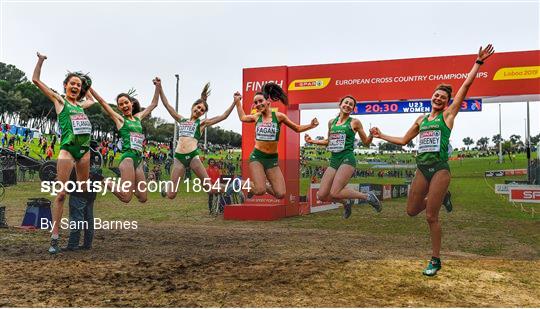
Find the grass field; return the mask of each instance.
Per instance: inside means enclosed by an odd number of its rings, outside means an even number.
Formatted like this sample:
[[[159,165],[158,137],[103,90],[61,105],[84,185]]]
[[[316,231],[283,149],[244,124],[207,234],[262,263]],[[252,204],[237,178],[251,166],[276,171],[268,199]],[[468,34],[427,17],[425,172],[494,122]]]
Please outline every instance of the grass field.
[[[351,219],[341,219],[341,209],[316,214],[288,218],[272,222],[248,222],[228,221],[208,215],[205,194],[182,192],[175,201],[162,199],[159,193],[151,193],[147,204],[121,204],[111,194],[97,198],[94,216],[107,220],[137,220],[138,230],[97,230],[92,251],[66,252],[51,257],[47,252],[49,234],[45,231],[24,231],[16,228],[0,229],[0,306],[210,306],[363,307],[373,306],[540,307],[540,218],[538,206],[534,217],[493,193],[493,183],[503,182],[503,178],[484,180],[483,171],[491,169],[522,168],[526,166],[524,156],[517,156],[513,163],[496,164],[496,158],[467,158],[461,162],[451,161],[453,178],[450,189],[453,193],[454,211],[449,214],[441,212],[443,228],[442,270],[435,278],[427,278],[420,274],[430,255],[430,243],[427,225],[423,214],[411,219],[405,214],[405,198],[385,201],[383,213],[375,213],[367,206],[354,207]],[[8,188],[3,205],[7,206],[7,220],[12,227],[21,223],[27,197],[47,196],[39,192],[39,182],[27,182]],[[398,178],[372,178],[353,181],[385,183],[403,181]],[[302,192],[307,189],[308,179],[302,179]]]

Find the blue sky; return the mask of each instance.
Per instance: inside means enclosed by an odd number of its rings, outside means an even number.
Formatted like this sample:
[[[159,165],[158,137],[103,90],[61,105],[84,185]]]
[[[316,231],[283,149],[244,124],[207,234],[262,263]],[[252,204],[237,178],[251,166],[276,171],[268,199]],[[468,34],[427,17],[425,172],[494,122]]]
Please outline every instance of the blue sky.
[[[81,70],[90,72],[95,81],[95,89],[112,102],[116,94],[135,86],[144,106],[150,102],[153,91],[152,77],[161,76],[170,101],[174,101],[175,73],[180,74],[180,113],[187,114],[191,104],[198,96],[205,82],[211,81],[213,91],[209,101],[211,116],[221,112],[231,103],[234,91],[241,90],[242,68],[281,65],[300,65],[468,54],[476,52],[479,46],[492,43],[498,51],[539,50],[539,1],[519,2],[407,2],[403,1],[385,2],[242,2],[116,1],[112,2],[94,1],[69,2],[65,1],[2,1],[0,5],[0,61],[14,64],[30,75],[34,67],[38,50],[50,56],[43,67],[42,78],[49,86],[59,88],[66,70]],[[483,136],[491,137],[498,132],[498,105],[485,104],[481,113],[466,113],[458,115],[452,136],[452,144],[461,147],[463,138],[469,136],[476,140]],[[403,134],[415,120],[415,115],[387,115],[383,116],[359,116],[365,127],[378,126],[390,134]],[[513,134],[524,135],[525,103],[503,103],[503,138]],[[540,133],[540,102],[531,102],[531,135]],[[313,117],[318,116],[320,123],[326,123],[333,112],[303,111],[302,122],[306,123]],[[240,132],[241,126],[236,115],[232,114],[220,127]],[[173,122],[164,107],[160,105],[153,114]],[[326,129],[322,126],[310,132],[312,136],[326,134]]]

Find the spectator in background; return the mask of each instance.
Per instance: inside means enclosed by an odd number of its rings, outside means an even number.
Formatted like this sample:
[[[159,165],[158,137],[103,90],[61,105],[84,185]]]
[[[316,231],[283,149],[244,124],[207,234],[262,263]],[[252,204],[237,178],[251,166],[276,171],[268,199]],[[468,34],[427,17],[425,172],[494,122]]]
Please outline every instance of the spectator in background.
[[[43,143],[41,149],[41,153],[45,154],[47,149],[48,144],[46,138],[44,138]]]
[[[48,148],[47,146],[46,155],[46,160],[51,160],[53,155],[53,151],[51,146],[49,146]]]

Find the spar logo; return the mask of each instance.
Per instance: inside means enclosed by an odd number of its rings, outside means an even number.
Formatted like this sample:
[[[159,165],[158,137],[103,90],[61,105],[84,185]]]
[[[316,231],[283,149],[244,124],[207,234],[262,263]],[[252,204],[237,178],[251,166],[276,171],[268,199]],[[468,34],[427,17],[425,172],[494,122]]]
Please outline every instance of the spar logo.
[[[540,186],[536,185],[524,185],[522,186],[514,186],[509,188],[509,200],[512,201],[517,202],[540,203]]]
[[[288,90],[292,91],[299,90],[311,90],[322,89],[329,85],[331,78],[315,78],[313,79],[305,79],[293,80],[289,85]]]

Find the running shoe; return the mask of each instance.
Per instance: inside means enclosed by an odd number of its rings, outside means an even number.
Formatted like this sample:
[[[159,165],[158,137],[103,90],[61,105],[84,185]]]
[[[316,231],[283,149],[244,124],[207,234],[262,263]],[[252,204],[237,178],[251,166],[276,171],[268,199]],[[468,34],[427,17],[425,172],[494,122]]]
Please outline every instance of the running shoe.
[[[432,258],[429,263],[427,267],[424,269],[423,274],[423,275],[428,276],[435,276],[440,269],[442,268],[441,261],[436,259]]]
[[[351,215],[352,214],[352,210],[353,200],[349,199],[347,199],[343,205],[344,209],[343,215],[342,215],[344,219],[348,219]]]
[[[443,201],[443,205],[448,213],[450,213],[451,212],[453,208],[451,200],[451,195],[450,191],[448,191],[445,196]]]
[[[48,250],[49,253],[52,254],[56,254],[60,252],[59,244],[59,240],[58,238],[56,239],[51,238],[51,244],[49,249]]]
[[[373,207],[376,212],[381,212],[382,210],[382,204],[375,194],[372,192],[368,192],[367,195],[368,195],[367,202]]]

